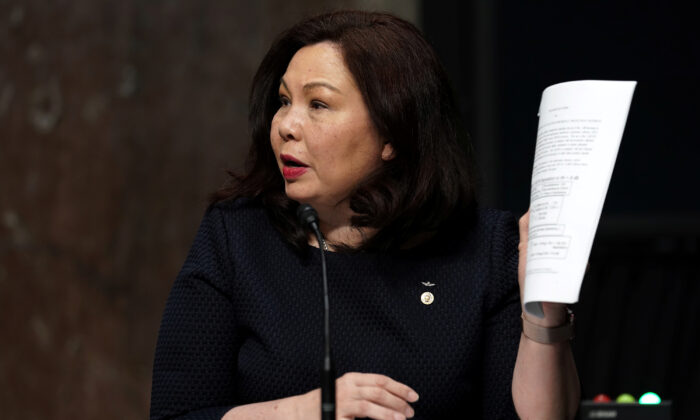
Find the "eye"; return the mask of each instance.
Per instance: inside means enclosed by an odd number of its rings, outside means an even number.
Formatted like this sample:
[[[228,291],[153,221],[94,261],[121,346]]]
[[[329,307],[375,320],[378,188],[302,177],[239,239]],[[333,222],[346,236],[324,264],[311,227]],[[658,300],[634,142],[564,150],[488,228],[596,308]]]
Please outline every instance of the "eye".
[[[328,109],[328,106],[324,103],[320,101],[316,100],[312,100],[310,104],[310,107],[313,109]]]
[[[291,101],[286,96],[282,95],[280,95],[279,98],[280,104],[282,107],[287,106],[291,104]]]

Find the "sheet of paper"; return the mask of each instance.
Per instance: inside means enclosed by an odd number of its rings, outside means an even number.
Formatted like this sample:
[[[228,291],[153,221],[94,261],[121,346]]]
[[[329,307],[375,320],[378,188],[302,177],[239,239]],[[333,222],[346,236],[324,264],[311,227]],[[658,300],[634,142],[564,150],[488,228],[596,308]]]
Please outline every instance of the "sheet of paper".
[[[531,185],[530,214],[526,276],[523,300],[526,312],[543,317],[541,302],[576,303],[580,289],[624,129],[636,82],[584,80],[557,84],[544,89],[539,110],[539,122]]]

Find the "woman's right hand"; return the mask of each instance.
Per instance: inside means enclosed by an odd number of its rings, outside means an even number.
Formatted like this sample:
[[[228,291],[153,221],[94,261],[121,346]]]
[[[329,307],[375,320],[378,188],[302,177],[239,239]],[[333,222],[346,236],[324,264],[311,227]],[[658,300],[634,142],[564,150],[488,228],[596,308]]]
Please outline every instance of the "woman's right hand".
[[[353,372],[345,374],[336,380],[336,415],[338,420],[351,420],[357,417],[367,417],[378,420],[402,420],[413,417],[414,412],[410,404],[418,400],[418,394],[411,388],[384,375],[368,373],[357,373]],[[309,414],[320,412],[320,389],[315,389],[313,399],[316,404],[312,407],[315,412],[309,412]]]
[[[341,420],[352,420],[357,417],[361,418],[366,417],[377,420],[402,420],[413,417],[414,412],[410,404],[418,400],[418,394],[411,388],[384,375],[368,373],[357,373],[353,372],[345,374],[336,380],[336,419]],[[286,419],[293,418],[306,420],[311,419],[320,419],[320,411],[321,391],[317,388],[305,394],[276,400],[239,406],[229,411],[221,420],[248,419]]]

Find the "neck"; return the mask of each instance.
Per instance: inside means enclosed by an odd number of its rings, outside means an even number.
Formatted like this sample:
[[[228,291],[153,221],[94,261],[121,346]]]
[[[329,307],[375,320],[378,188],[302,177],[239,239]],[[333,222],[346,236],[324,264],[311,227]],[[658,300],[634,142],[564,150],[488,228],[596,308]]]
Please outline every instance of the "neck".
[[[354,213],[350,209],[348,203],[344,202],[332,207],[320,206],[315,207],[319,215],[320,223],[320,229],[323,234],[329,249],[332,250],[334,244],[341,244],[352,247],[356,247],[362,244],[365,237],[372,234],[373,229],[357,228],[352,226],[350,220]],[[309,242],[312,246],[319,246],[315,236],[311,234]]]

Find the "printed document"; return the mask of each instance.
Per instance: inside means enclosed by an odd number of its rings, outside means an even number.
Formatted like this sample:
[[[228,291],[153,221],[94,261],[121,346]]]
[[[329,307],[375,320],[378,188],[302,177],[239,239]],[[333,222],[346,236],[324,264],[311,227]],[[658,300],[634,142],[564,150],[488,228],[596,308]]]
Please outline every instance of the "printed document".
[[[616,159],[636,83],[632,81],[613,81],[585,80],[556,84],[545,89],[541,99],[537,137],[531,185],[530,210],[526,275],[523,300],[526,311],[536,316],[543,316],[540,302],[576,303]]]

